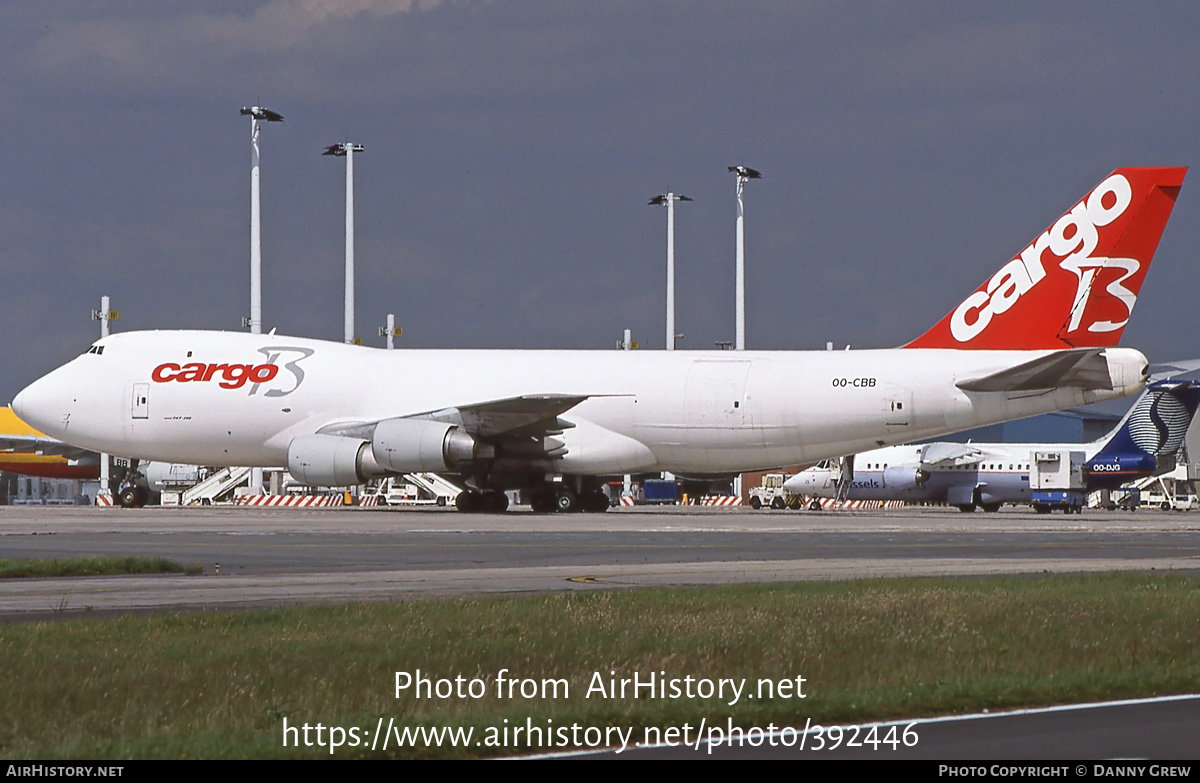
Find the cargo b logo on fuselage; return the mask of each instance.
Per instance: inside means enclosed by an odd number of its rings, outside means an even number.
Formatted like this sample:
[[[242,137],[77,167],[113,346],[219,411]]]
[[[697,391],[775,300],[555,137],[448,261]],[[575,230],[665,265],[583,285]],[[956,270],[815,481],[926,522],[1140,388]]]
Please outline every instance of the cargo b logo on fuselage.
[[[237,363],[208,363],[194,362],[183,364],[168,362],[157,365],[151,373],[151,379],[157,383],[215,383],[222,389],[240,389],[250,384],[249,396],[256,395],[262,385],[274,381],[280,373],[279,358],[287,354],[299,354],[281,366],[292,378],[291,388],[269,388],[263,396],[270,397],[280,397],[289,395],[297,389],[304,380],[305,374],[299,363],[314,353],[313,349],[281,346],[258,349],[265,357],[265,361],[259,364]]]
[[[165,383],[173,381],[182,383],[197,382],[216,382],[223,389],[240,389],[249,381],[259,384],[270,381],[278,374],[279,368],[272,364],[251,365],[247,364],[220,364],[190,363],[184,364],[164,363],[157,366],[150,376],[155,383]]]

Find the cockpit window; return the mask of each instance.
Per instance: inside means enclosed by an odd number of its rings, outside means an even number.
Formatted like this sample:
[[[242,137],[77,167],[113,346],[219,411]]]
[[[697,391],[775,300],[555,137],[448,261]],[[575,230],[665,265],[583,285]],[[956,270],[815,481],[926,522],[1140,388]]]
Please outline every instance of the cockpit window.
[[[104,346],[98,345],[92,345],[86,353],[91,354],[102,355],[104,351]]]

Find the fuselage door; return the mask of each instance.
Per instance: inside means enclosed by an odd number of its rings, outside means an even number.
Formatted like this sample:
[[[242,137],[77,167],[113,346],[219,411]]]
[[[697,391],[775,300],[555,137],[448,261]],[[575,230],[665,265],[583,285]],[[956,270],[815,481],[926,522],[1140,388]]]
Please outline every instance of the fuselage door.
[[[911,414],[913,394],[910,388],[887,384],[885,388],[883,404],[884,411],[884,422],[892,432],[894,428],[901,428],[908,427],[911,423]]]
[[[131,406],[132,419],[148,419],[148,405],[149,383],[134,383],[133,388]]]
[[[746,383],[751,363],[747,361],[723,361],[697,360],[692,365],[687,376],[685,392],[685,423],[688,427],[712,429],[728,429],[742,426],[745,420],[744,399]]]

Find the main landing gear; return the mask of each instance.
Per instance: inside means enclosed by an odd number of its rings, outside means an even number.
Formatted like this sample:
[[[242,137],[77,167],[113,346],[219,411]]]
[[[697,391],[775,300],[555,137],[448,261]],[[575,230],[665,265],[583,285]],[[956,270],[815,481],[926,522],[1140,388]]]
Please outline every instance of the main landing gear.
[[[533,490],[529,495],[530,508],[536,513],[564,513],[581,512],[602,513],[608,510],[610,504],[608,495],[600,488],[585,489],[578,491],[568,486],[557,484],[545,484]],[[471,488],[463,491],[456,497],[455,506],[462,513],[503,513],[508,510],[509,500],[504,492],[496,490],[479,490]]]
[[[578,492],[568,487],[560,487],[556,489],[545,489],[535,492],[531,500],[531,506],[536,513],[548,513],[552,512],[567,513],[582,511],[601,514],[609,509],[609,498],[601,489],[594,489]]]
[[[504,492],[495,490],[480,491],[473,489],[467,489],[460,493],[455,500],[455,506],[460,512],[471,513],[479,512],[488,513],[503,513],[508,510],[509,502],[508,496]]]

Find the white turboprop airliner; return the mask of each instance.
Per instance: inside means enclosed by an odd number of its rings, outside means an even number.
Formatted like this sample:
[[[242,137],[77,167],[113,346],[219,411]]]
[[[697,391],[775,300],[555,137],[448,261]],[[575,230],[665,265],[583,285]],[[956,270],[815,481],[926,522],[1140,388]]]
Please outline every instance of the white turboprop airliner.
[[[1115,171],[927,333],[901,349],[830,352],[707,352],[468,350],[385,350],[293,337],[198,331],[129,332],[103,338],[84,354],[25,388],[12,403],[20,417],[55,438],[91,449],[152,460],[213,465],[287,466],[294,477],[313,485],[346,486],[380,475],[430,471],[461,474],[471,488],[457,502],[462,510],[505,510],[507,487],[528,490],[535,510],[604,509],[603,477],[665,469],[682,475],[715,476],[833,457],[1131,394],[1146,382],[1147,360],[1136,350],[1116,347],[1187,169],[1125,168]]]

